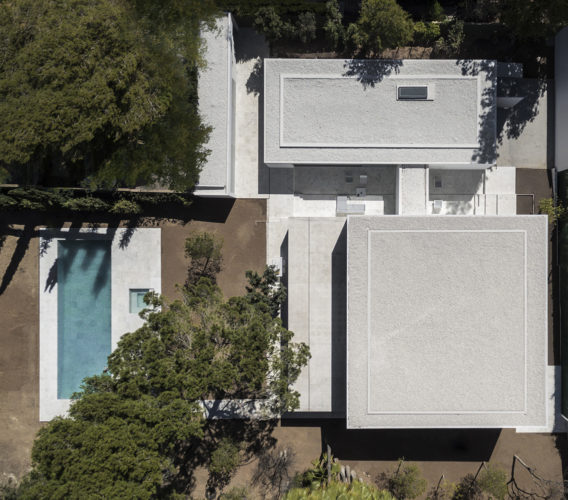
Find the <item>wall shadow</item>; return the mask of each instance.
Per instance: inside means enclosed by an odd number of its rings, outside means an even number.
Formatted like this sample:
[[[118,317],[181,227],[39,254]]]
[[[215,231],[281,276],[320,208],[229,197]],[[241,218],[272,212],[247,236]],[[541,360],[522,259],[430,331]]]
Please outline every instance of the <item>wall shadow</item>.
[[[331,296],[331,366],[332,378],[331,407],[334,414],[345,414],[346,404],[346,342],[347,280],[347,224],[345,224],[340,234],[331,256],[331,281],[332,285]]]

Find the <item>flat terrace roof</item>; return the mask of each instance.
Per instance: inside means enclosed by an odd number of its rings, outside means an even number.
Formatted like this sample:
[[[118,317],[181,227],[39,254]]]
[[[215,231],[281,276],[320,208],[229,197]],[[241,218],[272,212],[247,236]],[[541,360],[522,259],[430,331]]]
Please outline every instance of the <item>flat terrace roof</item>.
[[[265,59],[265,162],[272,165],[285,164],[349,163],[368,164],[492,163],[495,149],[495,107],[496,63],[491,61],[373,60]],[[402,99],[401,89],[421,87],[427,92],[423,99]]]
[[[547,221],[545,216],[488,217],[353,217],[348,217],[347,240],[348,311],[347,332],[347,427],[354,428],[530,427],[546,425],[547,305]]]

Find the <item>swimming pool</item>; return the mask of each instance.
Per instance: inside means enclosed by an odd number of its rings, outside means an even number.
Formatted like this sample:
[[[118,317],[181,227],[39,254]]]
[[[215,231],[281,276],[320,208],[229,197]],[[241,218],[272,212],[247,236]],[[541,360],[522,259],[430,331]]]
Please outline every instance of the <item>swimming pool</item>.
[[[61,399],[68,398],[79,389],[82,379],[100,373],[106,365],[108,355],[111,353],[111,240],[59,240],[58,245],[57,265],[58,307],[58,318],[57,397]]]

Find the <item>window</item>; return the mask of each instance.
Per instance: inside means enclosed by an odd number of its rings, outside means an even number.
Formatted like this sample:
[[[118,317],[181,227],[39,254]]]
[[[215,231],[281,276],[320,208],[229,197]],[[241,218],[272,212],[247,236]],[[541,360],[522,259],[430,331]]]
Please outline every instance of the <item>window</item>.
[[[398,96],[397,94],[398,100],[428,100],[428,86],[400,86],[397,88]]]
[[[147,306],[144,302],[144,295],[150,291],[150,289],[130,289],[130,308],[129,306],[130,313],[138,313]]]

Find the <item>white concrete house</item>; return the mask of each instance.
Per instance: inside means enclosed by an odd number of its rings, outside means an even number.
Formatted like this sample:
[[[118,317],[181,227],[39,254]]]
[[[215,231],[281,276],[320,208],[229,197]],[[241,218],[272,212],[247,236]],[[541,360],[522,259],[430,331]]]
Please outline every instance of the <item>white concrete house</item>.
[[[239,137],[258,145],[258,172],[267,171],[268,194],[267,209],[267,263],[279,266],[289,297],[282,319],[298,340],[309,344],[312,358],[295,385],[301,395],[299,417],[345,417],[347,428],[378,428],[511,427],[533,433],[552,429],[556,371],[547,368],[548,228],[545,216],[517,216],[515,165],[497,167],[497,109],[513,106],[522,99],[498,94],[500,78],[522,78],[522,67],[493,61],[272,59],[264,58],[257,138],[237,128],[235,134],[226,133],[228,120],[221,121],[223,141],[217,152],[228,159],[229,142],[236,136],[236,151],[246,151]],[[243,156],[237,160],[234,182],[255,166]],[[243,123],[238,114],[253,115],[251,107],[236,110],[235,124]],[[241,96],[244,85],[236,85],[237,101],[256,103]],[[199,105],[215,101],[206,89]],[[225,195],[239,196],[226,181]],[[218,74],[224,83],[230,70]],[[230,60],[213,54],[214,62]],[[221,161],[212,161],[211,169],[219,168]]]

